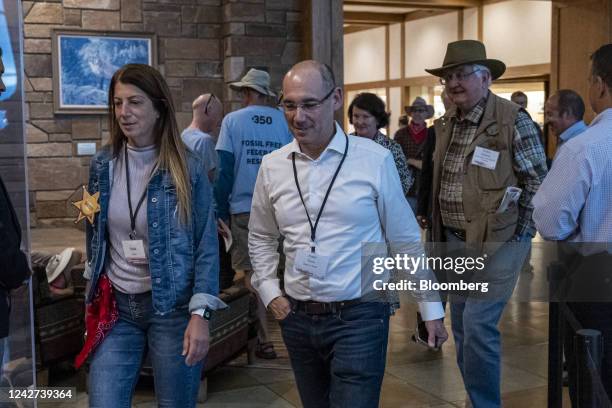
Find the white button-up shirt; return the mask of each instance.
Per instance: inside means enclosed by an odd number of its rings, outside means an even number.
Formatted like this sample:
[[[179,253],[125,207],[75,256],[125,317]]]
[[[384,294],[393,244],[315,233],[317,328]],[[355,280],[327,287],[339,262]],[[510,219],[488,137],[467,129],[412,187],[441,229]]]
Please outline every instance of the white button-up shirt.
[[[570,242],[599,243],[612,243],[612,212],[609,207],[612,199],[612,108],[608,108],[595,117],[588,128],[578,136],[564,143],[553,163],[552,167],[539,189],[533,200],[534,208],[533,219],[540,234],[547,240],[566,240]]]
[[[297,271],[294,267],[297,250],[310,250],[310,226],[294,180],[292,158],[294,151],[299,184],[310,218],[314,224],[330,182],[342,158],[345,149],[346,137],[340,126],[336,124],[336,132],[330,143],[316,160],[301,152],[299,145],[295,140],[282,148],[264,156],[255,185],[249,224],[249,251],[254,274],[251,281],[266,306],[275,298],[282,295],[277,276],[279,234],[284,237],[284,251],[286,258],[284,278],[284,291],[294,299],[326,302],[348,300],[361,297],[361,270],[362,244],[391,242],[420,243],[420,230],[404,196],[392,155],[388,150],[365,138],[350,136],[347,156],[330,193],[317,227],[315,243],[316,253],[330,258],[325,278],[320,280]],[[444,313],[440,302],[420,302],[419,306],[425,320],[442,318]],[[417,271],[416,276],[423,276],[429,271]]]

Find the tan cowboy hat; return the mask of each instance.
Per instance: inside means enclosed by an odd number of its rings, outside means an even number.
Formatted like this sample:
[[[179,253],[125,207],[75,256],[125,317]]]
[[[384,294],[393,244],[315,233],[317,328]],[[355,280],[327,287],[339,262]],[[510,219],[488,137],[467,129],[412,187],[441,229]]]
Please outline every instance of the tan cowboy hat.
[[[277,95],[273,92],[270,87],[270,77],[268,73],[262,70],[252,68],[242,77],[240,81],[229,83],[229,87],[235,90],[239,90],[242,88],[249,88],[253,89],[262,94],[274,97]]]
[[[412,117],[412,110],[416,108],[423,108],[427,111],[424,118],[425,120],[430,118],[433,117],[434,113],[434,109],[432,105],[428,105],[425,100],[421,97],[416,97],[412,104],[408,106],[405,106],[405,110],[407,115],[411,117]]]
[[[488,59],[486,56],[486,51],[483,43],[475,40],[460,40],[448,44],[442,67],[433,69],[425,69],[425,71],[435,76],[441,77],[449,69],[463,65],[470,64],[477,64],[485,66],[491,71],[492,80],[499,78],[505,71],[506,67],[503,62],[495,59]]]

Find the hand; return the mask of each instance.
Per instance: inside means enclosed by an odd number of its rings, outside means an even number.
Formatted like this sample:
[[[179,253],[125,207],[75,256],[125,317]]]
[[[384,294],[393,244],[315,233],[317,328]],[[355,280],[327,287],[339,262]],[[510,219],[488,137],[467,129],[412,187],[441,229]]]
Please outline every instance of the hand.
[[[417,168],[419,170],[423,169],[422,168],[422,160],[412,159],[408,159],[407,162],[410,165]]]
[[[269,303],[268,308],[273,314],[275,319],[279,321],[285,319],[291,311],[291,306],[289,301],[285,296],[280,296],[275,298]]]
[[[182,356],[186,356],[185,361],[186,365],[191,366],[195,365],[204,359],[208,352],[210,339],[209,336],[209,321],[198,315],[192,315],[184,335]]]
[[[217,229],[218,233],[222,235],[225,238],[229,238],[229,235],[227,231],[224,227],[225,226],[223,225],[228,226],[228,221],[222,220],[224,219],[219,218],[217,221]]]
[[[428,332],[428,346],[431,348],[437,348],[441,347],[444,342],[448,339],[448,334],[441,318],[436,320],[424,321]]]
[[[429,223],[426,216],[418,215],[417,214],[416,219],[419,225],[422,229],[426,229],[429,228]]]

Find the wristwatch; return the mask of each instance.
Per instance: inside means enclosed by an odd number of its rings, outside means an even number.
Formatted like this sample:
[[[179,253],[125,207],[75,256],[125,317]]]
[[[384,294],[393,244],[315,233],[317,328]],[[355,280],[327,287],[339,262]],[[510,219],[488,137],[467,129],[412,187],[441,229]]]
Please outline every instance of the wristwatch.
[[[212,316],[212,310],[207,307],[203,308],[197,309],[191,312],[194,314],[198,315],[206,320],[210,320]]]

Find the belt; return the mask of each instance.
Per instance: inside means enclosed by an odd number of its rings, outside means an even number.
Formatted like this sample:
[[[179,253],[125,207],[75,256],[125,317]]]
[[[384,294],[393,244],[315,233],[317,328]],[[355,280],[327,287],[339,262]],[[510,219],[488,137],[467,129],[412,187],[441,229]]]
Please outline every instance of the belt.
[[[288,297],[288,298],[296,311],[301,311],[310,315],[321,315],[334,313],[342,309],[350,307],[362,302],[361,298],[353,299],[344,301],[328,302],[306,301],[302,301]]]
[[[459,239],[459,240],[464,241],[466,240],[466,231],[464,230],[457,229],[453,228],[445,227],[445,230],[449,232]]]

